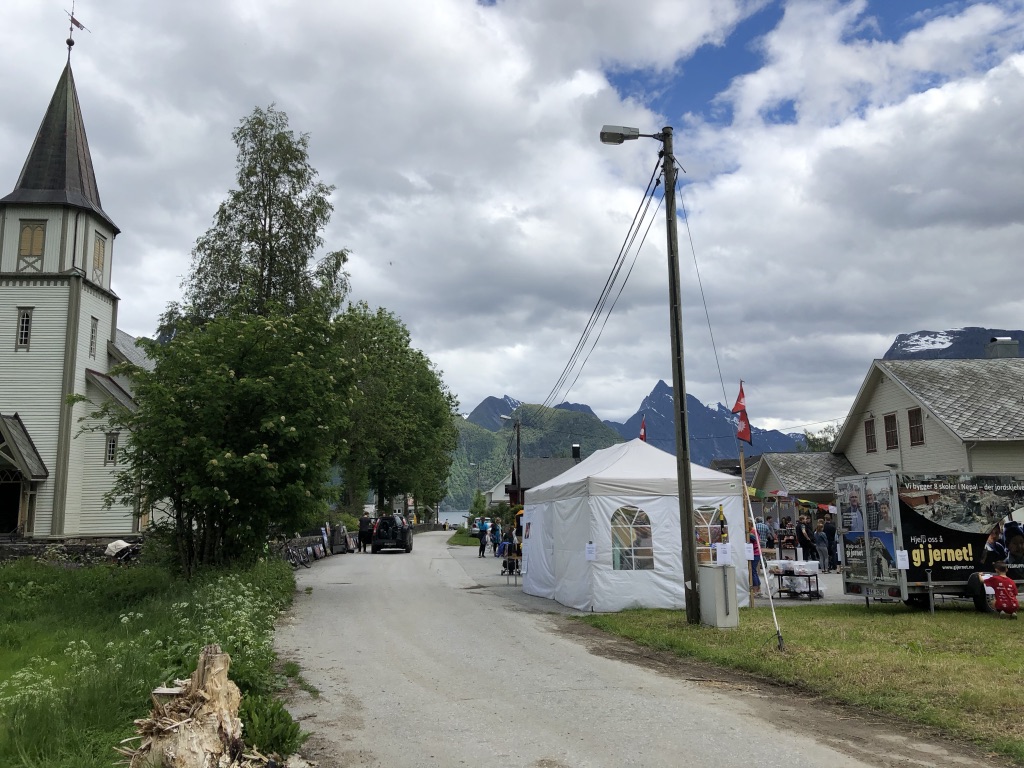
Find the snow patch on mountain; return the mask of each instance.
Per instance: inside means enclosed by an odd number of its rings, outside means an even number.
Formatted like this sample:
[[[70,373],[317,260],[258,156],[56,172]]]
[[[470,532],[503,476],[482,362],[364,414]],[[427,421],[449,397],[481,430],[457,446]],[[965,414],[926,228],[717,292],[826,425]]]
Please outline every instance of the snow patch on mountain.
[[[942,349],[950,347],[954,340],[952,334],[962,329],[951,329],[947,331],[933,332],[924,331],[905,335],[900,341],[900,347],[907,352],[917,352],[932,349]]]

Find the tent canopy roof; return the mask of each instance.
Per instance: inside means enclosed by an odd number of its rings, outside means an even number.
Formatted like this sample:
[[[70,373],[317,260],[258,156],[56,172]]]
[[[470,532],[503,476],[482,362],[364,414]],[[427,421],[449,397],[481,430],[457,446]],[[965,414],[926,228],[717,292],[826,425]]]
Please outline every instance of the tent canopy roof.
[[[547,482],[526,491],[526,504],[583,496],[674,496],[678,494],[677,469],[677,457],[637,439],[597,451],[583,461]],[[695,495],[707,496],[742,495],[741,479],[691,463],[692,490]]]

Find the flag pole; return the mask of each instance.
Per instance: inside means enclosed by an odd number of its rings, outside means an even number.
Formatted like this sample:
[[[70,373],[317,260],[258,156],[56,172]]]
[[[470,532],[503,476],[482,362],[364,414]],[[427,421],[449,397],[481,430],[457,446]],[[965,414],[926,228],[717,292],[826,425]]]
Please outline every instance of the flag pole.
[[[745,460],[742,446],[739,446],[740,469],[745,515],[753,528],[758,545],[760,565],[767,581],[768,575],[764,554],[749,498],[749,491],[746,480]],[[731,412],[737,414],[740,427],[737,433],[737,440],[743,440],[752,445],[752,432],[745,404],[745,395],[743,389],[743,382],[741,379],[739,394]],[[778,620],[770,584],[767,591],[770,607],[776,631],[778,650],[784,652],[784,642]],[[749,607],[753,608],[753,593],[748,588]]]

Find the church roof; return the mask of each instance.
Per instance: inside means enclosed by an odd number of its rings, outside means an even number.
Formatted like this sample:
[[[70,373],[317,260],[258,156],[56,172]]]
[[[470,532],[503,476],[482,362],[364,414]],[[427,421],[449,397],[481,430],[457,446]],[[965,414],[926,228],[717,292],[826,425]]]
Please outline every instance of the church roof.
[[[65,67],[40,126],[14,191],[0,200],[0,204],[68,205],[93,212],[113,228],[115,234],[120,231],[102,208],[79,102],[70,63]]]

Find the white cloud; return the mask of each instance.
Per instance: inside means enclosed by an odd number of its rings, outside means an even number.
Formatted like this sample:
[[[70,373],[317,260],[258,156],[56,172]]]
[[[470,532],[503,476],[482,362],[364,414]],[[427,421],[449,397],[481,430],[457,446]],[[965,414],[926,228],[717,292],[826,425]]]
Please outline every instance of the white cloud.
[[[115,274],[122,328],[151,334],[166,302],[177,299],[191,248],[233,182],[232,128],[254,107],[276,102],[297,131],[310,133],[312,159],[324,180],[337,186],[327,246],[351,248],[352,295],[400,315],[468,411],[489,394],[541,402],[555,384],[596,302],[658,154],[651,139],[605,148],[596,139],[603,122],[660,128],[668,119],[609,86],[606,73],[641,68],[660,84],[663,98],[693,86],[686,62],[703,45],[730,45],[735,28],[767,3],[660,0],[642,3],[505,0],[489,7],[462,0],[389,0],[359,4],[212,2],[155,5],[114,0],[77,9],[90,34],[79,33],[72,59],[105,209],[124,231],[116,243]],[[755,425],[796,425],[842,416],[869,365],[900,332],[971,325],[1018,326],[1022,303],[1013,281],[982,278],[1012,271],[1021,249],[1022,30],[1024,11],[1016,1],[976,3],[957,11],[938,4],[897,39],[881,39],[867,3],[791,1],[777,27],[760,42],[764,66],[736,78],[719,99],[734,115],[729,123],[705,123],[694,113],[677,129],[676,154],[689,172],[683,198],[691,219],[681,226],[687,389],[706,402],[730,402],[742,377]],[[671,380],[664,232],[658,219],[598,346],[567,399],[590,404],[602,418],[626,419],[659,379]],[[12,188],[63,62],[62,6],[54,0],[7,2],[0,43],[8,54],[7,77],[0,79],[0,136],[9,150],[0,161],[0,183]],[[692,236],[721,366],[724,392],[693,267],[688,231]]]

